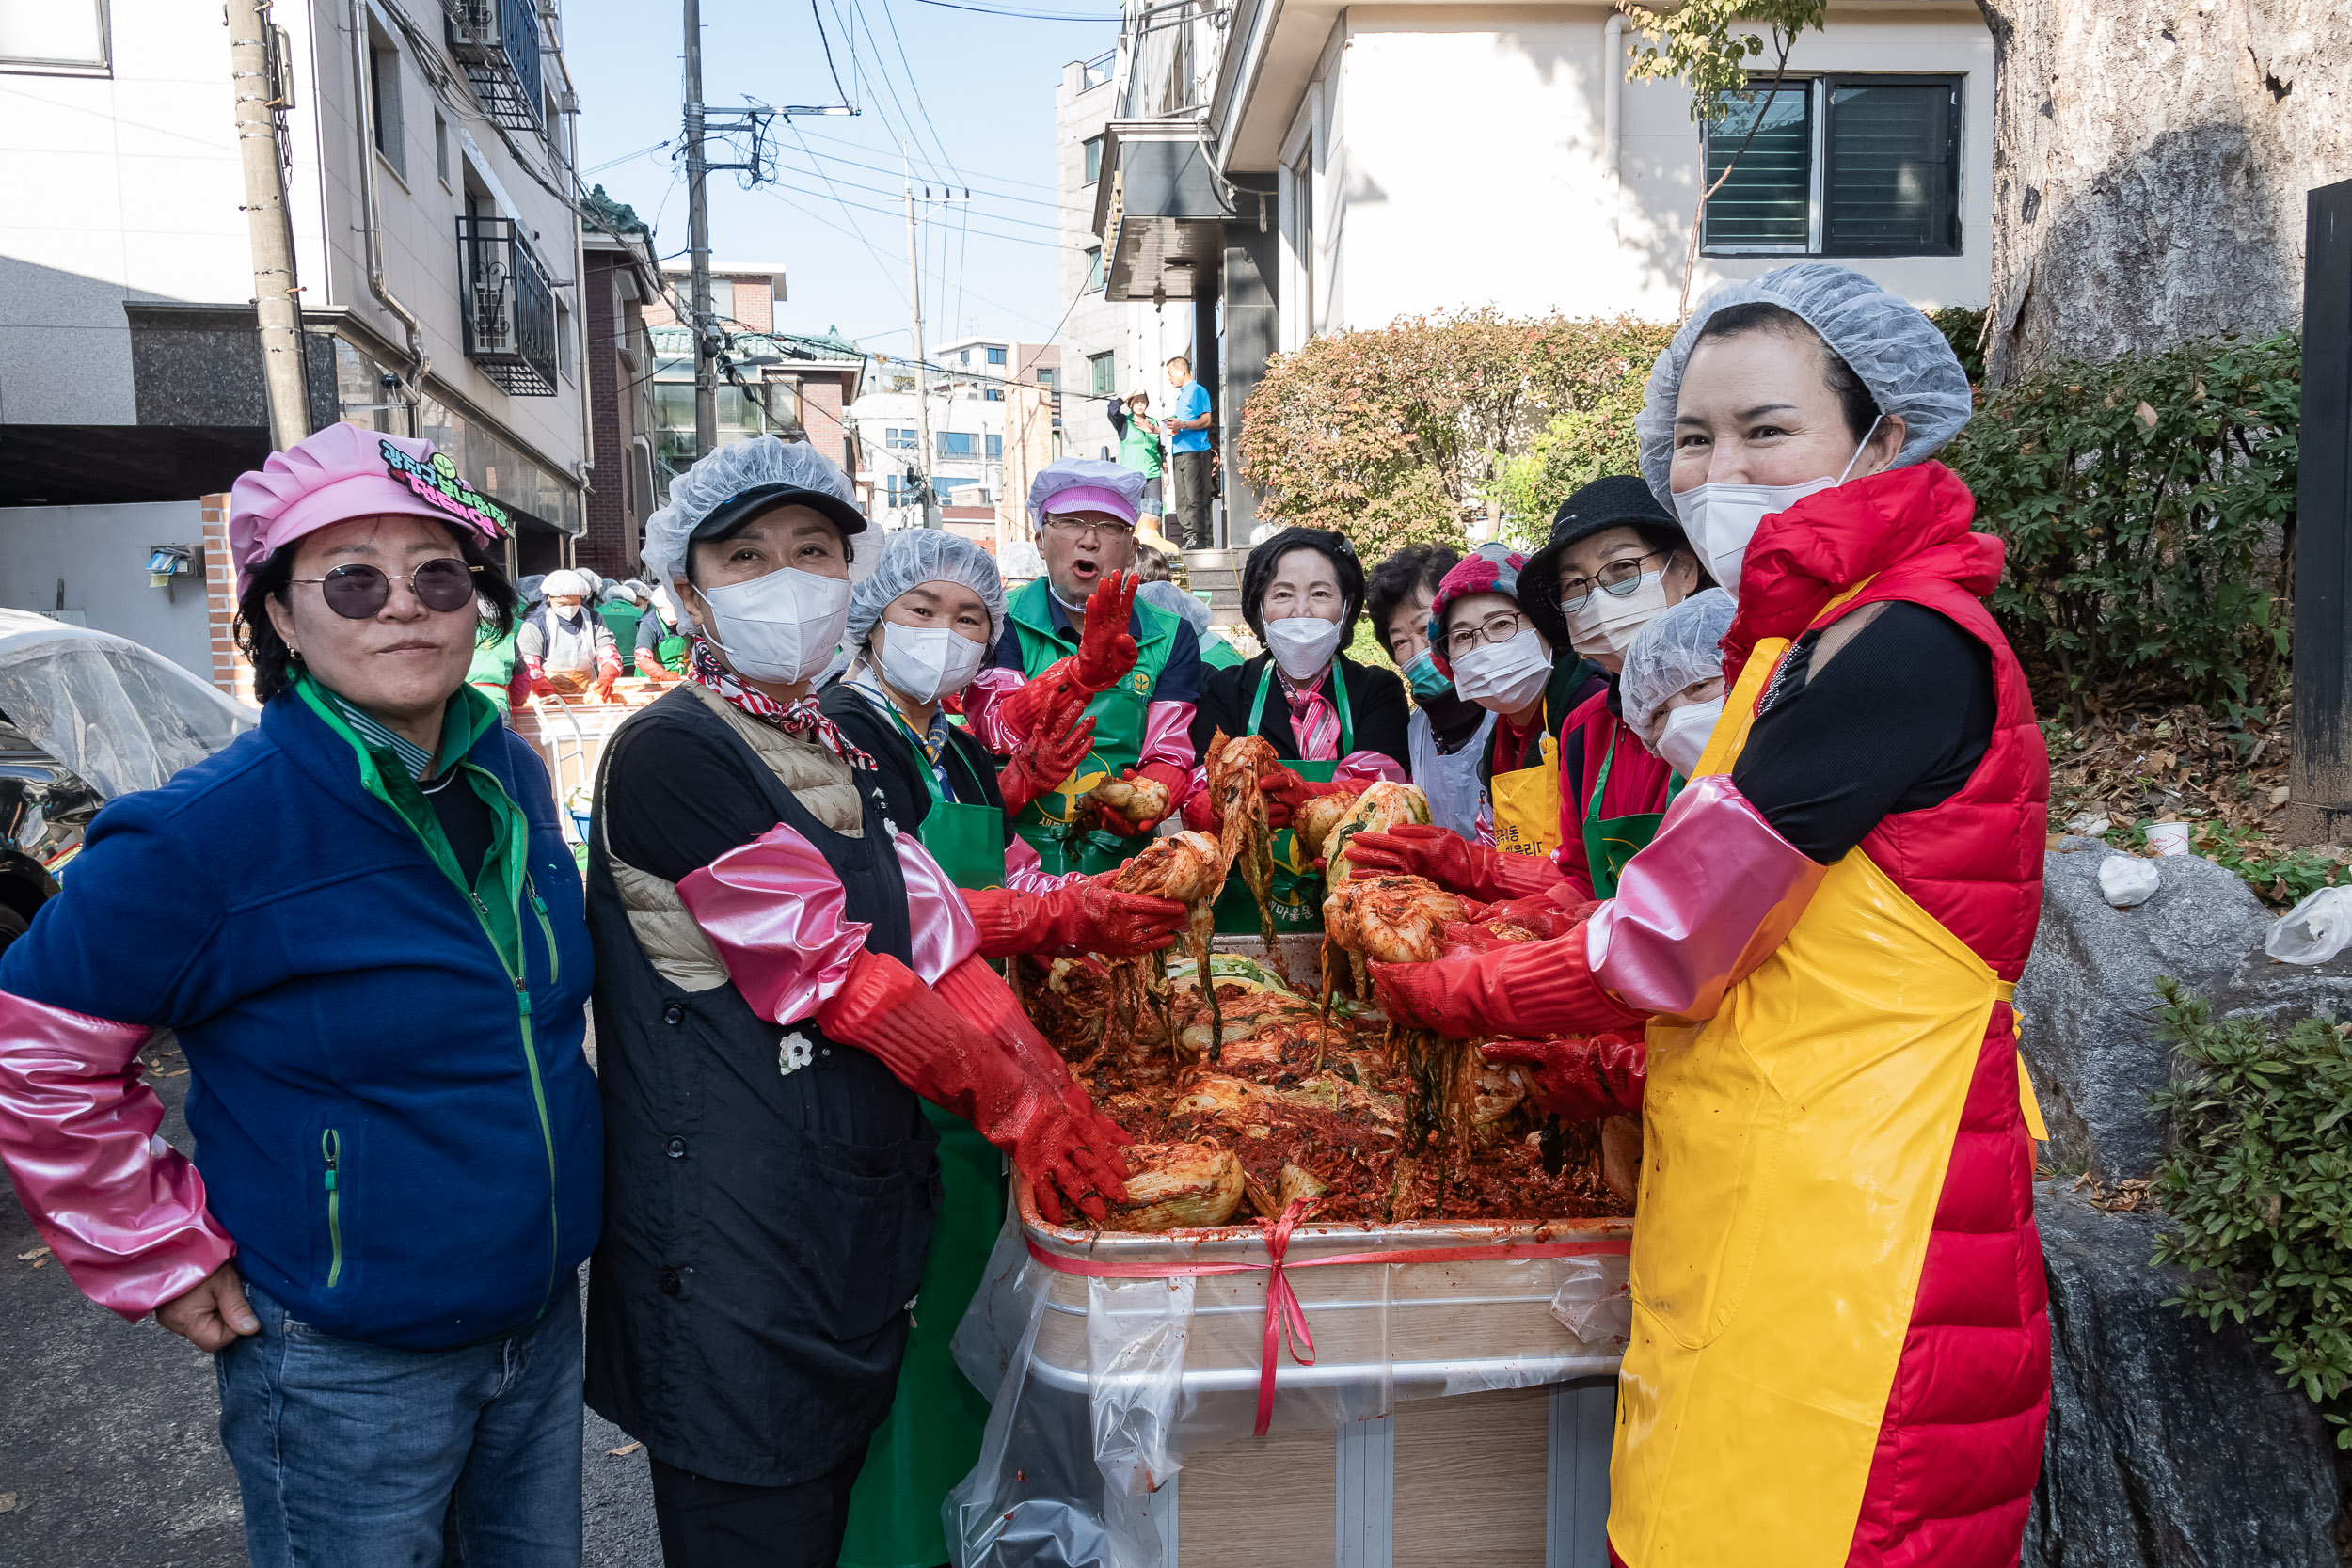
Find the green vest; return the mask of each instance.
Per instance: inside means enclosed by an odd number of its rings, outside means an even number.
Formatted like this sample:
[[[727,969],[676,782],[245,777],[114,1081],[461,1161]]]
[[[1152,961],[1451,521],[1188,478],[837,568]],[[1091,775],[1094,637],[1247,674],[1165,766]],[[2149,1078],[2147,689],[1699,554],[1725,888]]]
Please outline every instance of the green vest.
[[[1129,838],[1075,826],[1081,800],[1100,783],[1138,766],[1149,704],[1183,621],[1139,600],[1135,605],[1139,646],[1134,669],[1116,686],[1093,698],[1085,712],[1095,720],[1091,751],[1060,788],[1025,806],[1014,822],[1016,831],[1037,850],[1046,873],[1111,870],[1149,844],[1149,836]],[[1056,626],[1047,581],[1039,578],[1011,596],[1007,612],[1018,637],[1025,677],[1034,680],[1057,660],[1077,652],[1079,640],[1074,629]]]
[[[634,675],[638,673],[633,657],[639,624],[644,611],[629,601],[617,600],[598,607],[597,613],[614,636],[623,675]]]
[[[485,626],[477,642],[466,678],[467,684],[479,689],[492,702],[501,718],[509,712],[509,688],[517,659],[515,632],[511,629],[502,636],[492,638]]]

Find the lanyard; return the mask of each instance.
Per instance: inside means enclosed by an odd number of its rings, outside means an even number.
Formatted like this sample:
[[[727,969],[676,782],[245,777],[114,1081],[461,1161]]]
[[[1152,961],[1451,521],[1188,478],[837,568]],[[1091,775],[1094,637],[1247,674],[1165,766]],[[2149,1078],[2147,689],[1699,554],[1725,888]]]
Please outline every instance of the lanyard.
[[[1325,677],[1334,686],[1335,697],[1334,705],[1342,730],[1337,758],[1343,758],[1354,752],[1351,714],[1344,680],[1336,655]],[[1258,735],[1262,718],[1275,675],[1275,663],[1269,655],[1268,665],[1263,673],[1248,717],[1247,734]]]

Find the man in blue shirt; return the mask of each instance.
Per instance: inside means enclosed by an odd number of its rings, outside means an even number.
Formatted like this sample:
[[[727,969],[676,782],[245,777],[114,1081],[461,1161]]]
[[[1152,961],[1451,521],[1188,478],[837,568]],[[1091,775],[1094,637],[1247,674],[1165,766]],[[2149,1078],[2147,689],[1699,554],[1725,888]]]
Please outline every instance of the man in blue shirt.
[[[1181,356],[1168,359],[1166,369],[1176,392],[1174,411],[1168,422],[1173,480],[1173,525],[1170,535],[1182,548],[1205,548],[1213,546],[1209,512],[1213,454],[1211,399],[1205,388],[1193,379],[1188,359]]]

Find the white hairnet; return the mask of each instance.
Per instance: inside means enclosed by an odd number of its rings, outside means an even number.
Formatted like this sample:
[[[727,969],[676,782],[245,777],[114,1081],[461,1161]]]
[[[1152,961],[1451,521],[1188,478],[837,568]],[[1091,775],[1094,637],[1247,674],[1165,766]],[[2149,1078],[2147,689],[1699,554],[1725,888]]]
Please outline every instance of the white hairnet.
[[[1627,647],[1619,681],[1619,696],[1625,721],[1648,746],[1655,742],[1666,700],[1695,682],[1723,674],[1723,658],[1718,645],[1730,627],[1735,607],[1734,599],[1718,588],[1694,594],[1657,615],[1638,630]]]
[[[1942,331],[1920,310],[1855,270],[1823,262],[1803,262],[1722,286],[1708,295],[1657,359],[1647,382],[1645,407],[1636,419],[1641,471],[1661,504],[1673,505],[1668,483],[1677,398],[1687,362],[1708,320],[1728,307],[1754,301],[1776,305],[1804,320],[1851,368],[1884,413],[1906,419],[1906,439],[1892,467],[1921,463],[1947,444],[1966,424],[1974,408],[1966,375]]]
[[[643,554],[644,568],[664,584],[685,575],[688,546],[695,528],[723,504],[744,492],[763,485],[783,484],[832,496],[854,511],[855,491],[844,471],[807,442],[763,436],[720,446],[672,481],[669,502],[647,518]]]
[[[1206,634],[1211,625],[1211,609],[1199,598],[1172,582],[1164,580],[1142,583],[1136,590],[1136,598],[1177,616],[1190,626],[1197,635]]]
[[[1139,515],[1140,501],[1146,480],[1139,470],[1130,469],[1118,463],[1095,459],[1067,458],[1052,462],[1036,473],[1026,499],[1033,523],[1041,522],[1046,502],[1063,490],[1074,488],[1106,492],[1124,502],[1123,512],[1131,523]]]
[[[972,542],[940,529],[912,528],[887,533],[874,558],[873,570],[851,590],[843,646],[853,649],[862,645],[888,605],[899,595],[925,582],[937,581],[957,583],[972,589],[981,599],[990,616],[990,642],[993,647],[1003,626],[1007,605],[997,567],[985,551]]]
[[[577,569],[564,568],[547,574],[540,584],[541,596],[567,595],[593,596],[595,591],[587,574]]]

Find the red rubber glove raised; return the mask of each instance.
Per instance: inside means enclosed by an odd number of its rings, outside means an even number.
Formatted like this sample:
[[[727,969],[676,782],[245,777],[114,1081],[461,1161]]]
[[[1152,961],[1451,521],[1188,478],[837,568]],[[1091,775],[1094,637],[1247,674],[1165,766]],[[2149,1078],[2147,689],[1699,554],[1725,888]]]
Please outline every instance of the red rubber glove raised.
[[[1400,874],[1421,876],[1458,895],[1486,900],[1514,899],[1539,893],[1566,879],[1548,856],[1509,853],[1472,844],[1449,830],[1434,826],[1406,824],[1380,832],[1360,832],[1348,842],[1348,855],[1355,877]]]
[[[1038,798],[1055,792],[1078,768],[1091,749],[1095,719],[1082,715],[1086,698],[1064,704],[1067,719],[1052,721],[1021,743],[997,777],[1008,816],[1014,816]]]
[[[1087,602],[1085,628],[1076,653],[1057,661],[998,703],[999,720],[1011,734],[1025,738],[1055,733],[1049,722],[1075,695],[1078,708],[1120,681],[1133,669],[1138,651],[1130,628],[1133,601],[1138,579],[1134,573],[1113,573],[1100,579]]]
[[[1074,957],[1087,952],[1121,958],[1168,946],[1188,919],[1184,906],[1176,901],[1120,891],[1114,886],[1115,871],[1077,879],[1042,894],[996,889],[964,892],[963,898],[979,932],[979,954],[993,960],[1025,953],[1043,957]]]
[[[1378,1002],[1391,1022],[1457,1038],[1495,1036],[1539,1039],[1640,1026],[1646,1019],[1610,997],[1590,971],[1585,932],[1581,928],[1554,940],[1514,943],[1469,958],[1408,964],[1370,963]]]
[[[1643,1101],[1646,1069],[1646,1041],[1638,1034],[1611,1032],[1581,1038],[1493,1041],[1480,1047],[1485,1061],[1496,1067],[1518,1067],[1530,1081],[1537,1106],[1550,1115],[1573,1121],[1597,1121],[1615,1115],[1638,1115]]]
[[[1124,1202],[1123,1160],[1116,1151],[1128,1136],[1090,1103],[1061,1067],[1058,1078],[1036,1052],[1053,1055],[1049,1045],[1016,1051],[991,1027],[973,1022],[905,966],[887,957],[861,951],[837,992],[815,1013],[815,1023],[829,1037],[868,1052],[915,1092],[962,1117],[1012,1160],[1031,1182],[1042,1215],[1058,1222],[1063,1195],[1098,1222],[1106,1216],[1105,1201]]]

